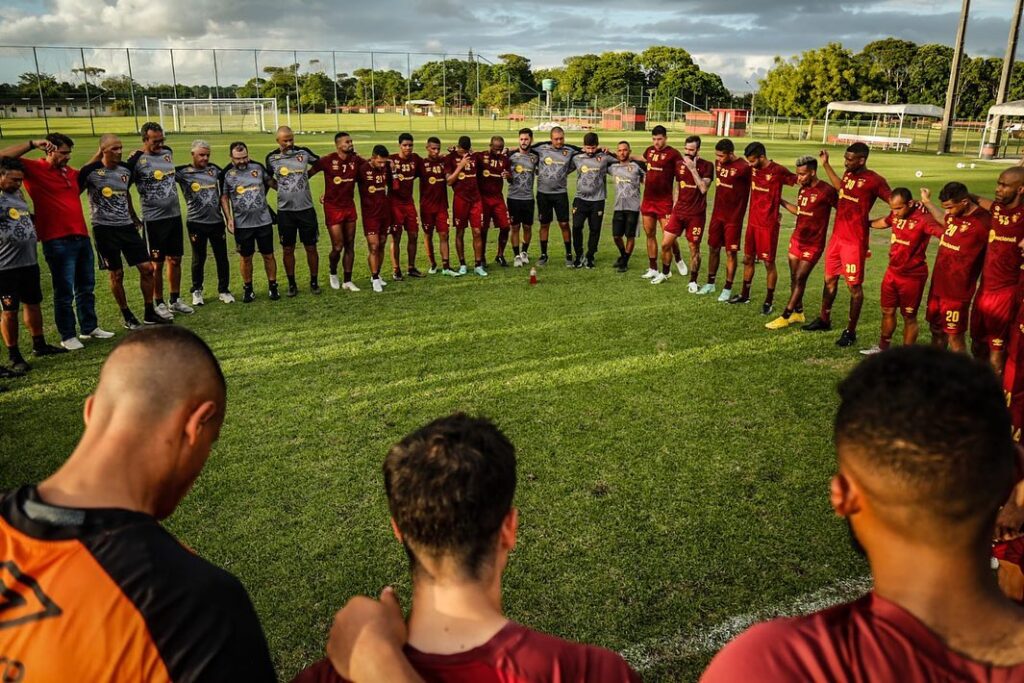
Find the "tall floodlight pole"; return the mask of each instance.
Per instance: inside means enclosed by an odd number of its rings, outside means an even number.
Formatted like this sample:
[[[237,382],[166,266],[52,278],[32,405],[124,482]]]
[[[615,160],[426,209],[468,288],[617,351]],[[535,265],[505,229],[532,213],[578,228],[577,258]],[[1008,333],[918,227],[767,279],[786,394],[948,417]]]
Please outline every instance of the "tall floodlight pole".
[[[942,126],[938,142],[938,153],[948,153],[952,142],[952,134],[955,112],[955,108],[961,68],[961,63],[964,50],[964,44],[970,5],[970,0],[963,0],[961,14],[958,26],[951,67],[950,77],[946,96]]]
[[[1006,52],[1004,56],[1000,81],[995,101],[996,105],[1002,104],[1006,101],[1015,58],[1022,12],[1024,8],[1024,0],[1017,0],[1011,22]],[[990,142],[998,146],[1000,142],[1002,130],[1001,116],[996,115],[991,122]]]

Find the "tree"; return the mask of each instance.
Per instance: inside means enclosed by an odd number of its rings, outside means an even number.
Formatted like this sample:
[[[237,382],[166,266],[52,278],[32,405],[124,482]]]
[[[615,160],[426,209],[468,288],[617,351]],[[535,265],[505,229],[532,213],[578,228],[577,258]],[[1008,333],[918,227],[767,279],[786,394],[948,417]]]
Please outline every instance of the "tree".
[[[584,54],[586,55],[572,56],[564,59],[563,79],[559,84],[559,90],[571,99],[590,99],[590,82],[597,68],[600,58],[594,54]]]
[[[878,89],[886,94],[888,102],[901,103],[906,101],[906,89],[910,75],[910,70],[918,51],[918,47],[915,42],[893,38],[887,38],[869,43],[865,46],[860,54],[868,69],[868,74]]]
[[[43,97],[56,97],[60,95],[60,87],[56,79],[53,75],[44,73],[38,74],[34,72],[25,72],[20,75],[17,87],[17,92],[23,96],[39,96],[40,87],[42,90]]]
[[[760,100],[770,109],[781,115],[811,118],[824,116],[827,104],[832,101],[859,99],[863,88],[868,87],[865,63],[856,59],[850,51],[838,43],[830,43],[824,47],[804,52],[801,56],[787,62],[777,58],[772,69],[761,82]]]
[[[127,76],[111,76],[100,81],[99,86],[103,89],[122,96],[130,95],[133,91],[137,94],[141,94],[143,90],[142,86]]]
[[[919,47],[908,69],[907,94],[907,102],[914,103],[943,104],[952,63],[953,51],[949,46],[934,44],[927,44]]]
[[[585,94],[588,99],[599,98],[612,99],[618,102],[621,98],[621,94],[629,90],[638,91],[646,84],[646,78],[636,54],[631,52],[605,52],[599,56],[593,73],[586,83]]]
[[[524,103],[537,97],[540,90],[536,77],[531,68],[530,60],[515,54],[508,53],[497,56],[503,62],[493,68],[489,85],[481,91],[481,99],[486,104],[488,100],[484,100],[484,90],[489,90],[489,100],[495,91],[489,89],[493,86],[507,84],[511,91],[511,101],[513,105]],[[506,99],[504,104],[508,104]]]

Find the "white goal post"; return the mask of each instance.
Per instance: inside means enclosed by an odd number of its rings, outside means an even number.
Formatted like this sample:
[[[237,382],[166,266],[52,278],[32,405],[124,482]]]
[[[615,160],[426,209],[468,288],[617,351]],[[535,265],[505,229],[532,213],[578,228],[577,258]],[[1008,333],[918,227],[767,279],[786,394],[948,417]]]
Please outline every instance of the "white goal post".
[[[271,132],[279,126],[277,102],[274,98],[196,98],[192,99],[158,99],[160,125],[167,131],[176,133],[195,132],[247,132],[252,131]]]

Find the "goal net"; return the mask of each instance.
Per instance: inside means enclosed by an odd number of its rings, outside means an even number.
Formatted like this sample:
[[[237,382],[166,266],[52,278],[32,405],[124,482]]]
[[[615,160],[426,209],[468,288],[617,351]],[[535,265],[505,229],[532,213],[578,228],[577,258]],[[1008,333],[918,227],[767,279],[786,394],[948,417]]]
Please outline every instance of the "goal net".
[[[248,98],[214,99],[159,99],[159,114],[161,126],[167,131],[180,132],[270,132],[278,127],[278,112],[276,99],[270,98]]]

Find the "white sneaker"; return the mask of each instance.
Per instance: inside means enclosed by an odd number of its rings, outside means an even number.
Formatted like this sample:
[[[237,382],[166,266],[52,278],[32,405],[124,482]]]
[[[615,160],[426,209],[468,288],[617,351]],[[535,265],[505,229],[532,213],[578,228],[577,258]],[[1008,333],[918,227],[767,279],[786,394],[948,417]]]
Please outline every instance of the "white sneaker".
[[[60,345],[65,349],[69,351],[74,351],[83,349],[85,347],[82,343],[77,337],[71,337],[67,339],[62,341],[61,341]]]
[[[157,315],[166,320],[173,320],[174,316],[164,302],[155,306],[154,309]]]
[[[427,272],[432,275],[438,273],[438,267],[435,265],[433,265],[429,267]]]
[[[520,254],[516,254],[514,258],[513,266],[517,268],[519,268],[523,266],[522,258]]]
[[[699,293],[699,285],[695,282],[690,282],[687,289],[688,293],[695,294]]]
[[[700,287],[696,293],[699,295],[703,295],[712,294],[715,292],[716,286],[711,283],[707,283]]]
[[[383,286],[384,284],[382,280],[378,278],[372,280],[372,285],[373,291],[379,293],[383,292]]]
[[[222,303],[227,304],[235,303],[236,300],[230,292],[222,292],[218,294],[218,298]]]
[[[487,277],[488,275],[487,271],[481,266],[478,266],[473,269],[475,274],[481,277]]]
[[[115,337],[114,333],[102,329],[98,327],[89,333],[79,335],[79,339],[109,339]]]
[[[199,291],[194,291],[192,294],[192,305],[196,307],[201,306],[205,304],[203,292]]]
[[[329,274],[329,284],[331,289],[338,290],[341,288],[341,284],[339,276],[336,274]]]
[[[882,352],[882,350],[877,344],[869,348],[860,350],[859,353],[866,356],[874,355]]]
[[[353,292],[357,292],[361,291],[353,282],[349,281],[344,283],[341,288],[346,291]]]
[[[668,280],[671,274],[657,273],[650,281],[652,285],[660,284]]]
[[[732,292],[731,288],[723,289],[717,300],[720,302],[727,302],[732,296]]]
[[[463,275],[466,275],[468,271],[466,265],[462,264],[459,268],[457,272],[459,276]]]
[[[185,314],[190,314],[194,313],[194,309],[186,304],[179,298],[171,304],[170,309],[174,312]]]
[[[656,269],[648,268],[646,272],[639,276],[644,279],[652,279],[660,274]]]
[[[529,264],[530,263],[529,258],[526,252],[521,252],[520,255],[522,263],[524,266]]]
[[[389,283],[381,277],[376,278],[380,282],[381,286],[386,287]]]
[[[689,272],[687,265],[684,260],[676,260],[676,266],[680,275],[685,277]]]

